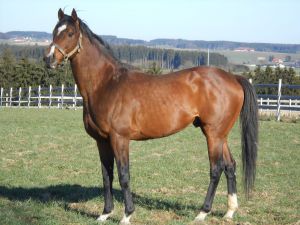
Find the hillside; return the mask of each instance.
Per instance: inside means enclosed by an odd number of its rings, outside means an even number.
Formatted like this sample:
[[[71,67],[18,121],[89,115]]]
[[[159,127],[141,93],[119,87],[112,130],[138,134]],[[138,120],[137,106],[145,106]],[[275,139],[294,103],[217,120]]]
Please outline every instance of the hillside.
[[[116,36],[110,35],[101,35],[102,38],[110,44],[115,45],[140,45],[154,47],[174,48],[189,49],[206,49],[208,48],[214,50],[237,50],[242,49],[265,52],[293,53],[297,53],[300,52],[300,44],[258,43],[235,42],[231,41],[210,41],[196,40],[174,39],[156,39],[148,41],[135,39],[124,38],[120,38]],[[10,31],[12,32],[2,33],[0,31],[0,39],[10,40],[12,41],[31,40],[40,42],[41,41],[52,40],[52,34],[47,32],[25,31]]]
[[[11,32],[3,33],[8,36],[9,39],[18,38],[30,38],[39,40],[40,39],[52,39],[52,34],[46,32],[28,31],[9,31]]]

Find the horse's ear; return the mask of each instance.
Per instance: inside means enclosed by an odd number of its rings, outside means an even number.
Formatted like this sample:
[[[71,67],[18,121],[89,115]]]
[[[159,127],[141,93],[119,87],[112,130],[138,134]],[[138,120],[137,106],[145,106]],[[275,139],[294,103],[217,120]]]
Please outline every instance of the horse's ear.
[[[58,12],[58,17],[59,21],[63,19],[64,17],[64,13],[62,9],[60,8]]]
[[[76,21],[77,21],[78,18],[77,15],[76,11],[73,7],[72,14],[71,15],[73,20]]]

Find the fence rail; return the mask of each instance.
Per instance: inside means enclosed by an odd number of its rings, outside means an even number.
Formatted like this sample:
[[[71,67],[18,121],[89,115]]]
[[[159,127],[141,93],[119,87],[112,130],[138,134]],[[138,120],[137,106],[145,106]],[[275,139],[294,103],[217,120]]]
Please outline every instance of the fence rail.
[[[75,108],[82,107],[82,99],[81,95],[77,92],[77,86],[65,88],[63,84],[61,87],[54,87],[53,88],[51,84],[48,88],[42,88],[40,85],[36,88],[29,87],[24,89],[20,88],[16,89],[11,88],[7,90],[1,88],[0,95],[0,107],[17,107],[40,108]]]
[[[13,88],[7,89],[0,88],[0,108],[5,107],[49,108],[74,108],[74,109],[82,107],[83,102],[80,93],[79,93],[76,85],[73,87],[65,87],[62,85],[59,87],[54,87],[51,85],[48,87],[43,87],[39,86],[36,88],[31,87],[14,89]],[[282,84],[281,78],[277,84],[255,84],[254,86],[256,89],[261,88],[277,88],[279,94],[275,95],[258,95],[258,102],[260,111],[275,112],[277,120],[280,120],[281,115],[283,111],[288,111],[291,116],[291,112],[300,115],[300,96],[281,95],[281,91],[282,87],[292,89],[300,89],[300,85],[294,85]],[[251,78],[250,80],[251,84],[252,82]]]
[[[282,95],[282,88],[295,89],[300,89],[300,85],[298,85],[282,84],[282,79],[279,79],[278,84],[254,84],[255,89],[264,88],[277,88],[277,95],[258,95],[258,100],[259,108],[261,112],[265,111],[267,112],[271,111],[275,112],[277,120],[278,122],[280,119],[282,114],[282,110],[284,112],[288,112],[288,115],[292,115],[292,112],[298,116],[300,115],[300,96],[298,96]],[[250,78],[250,82],[252,83],[252,81]]]

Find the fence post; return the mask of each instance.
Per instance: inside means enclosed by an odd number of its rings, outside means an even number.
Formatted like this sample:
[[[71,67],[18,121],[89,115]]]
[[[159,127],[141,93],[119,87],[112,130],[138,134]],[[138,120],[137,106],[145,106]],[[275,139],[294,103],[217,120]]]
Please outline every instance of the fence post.
[[[259,111],[262,113],[263,111],[263,98],[261,96],[260,101],[259,105],[261,106],[261,107]]]
[[[5,97],[6,95],[5,99],[5,103],[6,101],[5,106],[8,107],[9,100],[8,93],[6,93]]]
[[[74,88],[74,108],[76,111],[77,97],[77,86],[75,83]]]
[[[1,86],[0,97],[0,105],[2,108],[3,102],[3,89]]]
[[[292,116],[292,112],[291,108],[292,106],[292,99],[289,99],[289,116],[291,117]]]
[[[31,86],[29,86],[28,91],[28,102],[27,107],[29,108],[30,107],[31,97]]]
[[[50,83],[49,90],[49,108],[51,108],[52,100],[52,86]]]
[[[62,84],[61,89],[61,109],[63,109],[64,97],[64,84]]]
[[[11,86],[10,91],[9,104],[10,108],[12,105],[12,92],[13,90]]]
[[[19,96],[18,107],[22,106],[21,105],[21,95],[22,89],[23,88],[19,87]]]
[[[277,106],[277,121],[280,121],[280,116],[281,100],[281,93],[282,79],[279,79],[278,89],[278,93]]]
[[[38,108],[41,108],[41,87],[39,84],[38,89]]]

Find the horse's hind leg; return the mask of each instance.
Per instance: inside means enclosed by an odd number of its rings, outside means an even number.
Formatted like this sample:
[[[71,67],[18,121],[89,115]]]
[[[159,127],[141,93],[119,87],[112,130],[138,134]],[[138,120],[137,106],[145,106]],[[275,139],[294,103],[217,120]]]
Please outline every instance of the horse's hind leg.
[[[209,133],[205,132],[205,133],[207,140],[208,148],[208,152],[210,163],[210,182],[205,200],[200,212],[196,218],[194,219],[197,221],[203,221],[208,213],[210,212],[216,191],[222,172],[224,169],[224,163],[222,151],[224,140],[215,136],[209,134]]]
[[[233,216],[238,207],[237,197],[236,180],[236,164],[231,154],[228,146],[227,141],[226,141],[223,146],[223,157],[225,165],[224,173],[225,173],[227,180],[228,200],[228,208],[227,212],[224,217],[225,218],[229,218],[230,220]]]
[[[211,211],[213,200],[223,169],[227,179],[228,199],[228,210],[224,217],[232,219],[234,213],[238,207],[236,191],[236,177],[235,173],[236,167],[235,162],[229,150],[226,138],[221,138],[216,135],[213,135],[210,129],[203,129],[207,139],[209,159],[210,161],[210,182],[205,200],[200,212],[195,220],[198,221],[203,221],[208,213]]]

